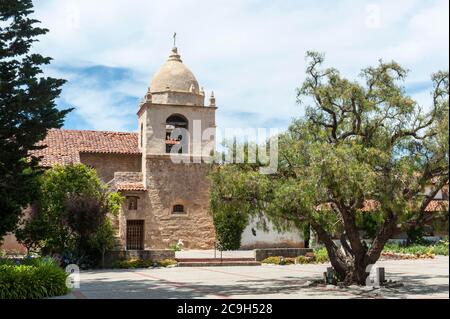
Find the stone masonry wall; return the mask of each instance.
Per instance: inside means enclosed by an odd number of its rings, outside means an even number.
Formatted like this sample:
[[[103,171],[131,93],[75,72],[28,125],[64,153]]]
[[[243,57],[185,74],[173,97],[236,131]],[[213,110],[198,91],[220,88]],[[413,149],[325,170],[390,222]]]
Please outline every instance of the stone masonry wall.
[[[141,155],[107,154],[100,154],[80,153],[80,159],[81,163],[91,166],[95,168],[99,177],[102,181],[106,183],[112,180],[115,172],[141,172]]]
[[[114,175],[114,180],[116,183],[127,182],[142,182],[142,179],[143,177],[141,172],[115,172]]]
[[[175,244],[181,239],[184,244],[184,248],[195,249],[213,249],[215,238],[215,232],[212,217],[209,212],[209,198],[210,184],[206,176],[208,167],[204,164],[173,164],[170,159],[158,158],[148,158],[146,167],[147,173],[147,192],[123,192],[124,196],[139,196],[138,209],[130,212],[125,205],[119,217],[121,243],[125,247],[126,233],[126,220],[131,219],[145,220],[145,249],[167,249],[170,245]],[[184,205],[186,214],[172,214],[172,207],[177,204]]]

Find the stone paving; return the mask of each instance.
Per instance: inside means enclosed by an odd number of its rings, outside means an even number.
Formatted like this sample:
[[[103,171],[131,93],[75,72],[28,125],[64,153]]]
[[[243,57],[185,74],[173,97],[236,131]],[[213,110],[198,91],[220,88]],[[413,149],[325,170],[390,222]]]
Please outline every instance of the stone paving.
[[[386,279],[402,282],[404,287],[373,289],[349,288],[343,289],[327,287],[310,287],[310,282],[320,278],[328,265],[295,265],[285,266],[267,265],[252,267],[238,266],[234,267],[172,268],[125,270],[86,271],[81,273],[81,287],[70,294],[59,298],[86,298],[90,299],[101,298],[127,299],[132,298],[181,298],[185,299],[198,298],[223,298],[228,299],[251,298],[259,299],[270,298],[444,298],[449,299],[449,257],[438,256],[434,259],[414,260],[400,260],[380,261],[378,265],[386,267]]]

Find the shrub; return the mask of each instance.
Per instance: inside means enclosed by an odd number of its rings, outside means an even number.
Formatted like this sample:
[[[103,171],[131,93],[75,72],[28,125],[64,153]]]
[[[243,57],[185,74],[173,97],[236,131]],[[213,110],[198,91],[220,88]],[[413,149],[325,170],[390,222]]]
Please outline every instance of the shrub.
[[[115,232],[111,220],[108,218],[106,218],[101,226],[97,230],[93,236],[89,239],[89,245],[91,249],[99,252],[101,256],[101,265],[104,269],[104,265],[105,255],[106,251],[114,248],[115,242]]]
[[[448,240],[441,241],[437,244],[433,246],[433,253],[436,255],[441,255],[448,256],[449,254],[449,240],[447,239]]]
[[[166,267],[170,266],[178,264],[177,263],[177,261],[173,259],[165,259],[157,262],[147,259],[148,260],[135,259],[131,259],[129,260],[120,260],[113,263],[112,268],[123,269],[136,269],[140,268],[161,267]]]
[[[298,256],[296,259],[296,263],[299,264],[307,264],[312,262],[313,260],[313,258],[309,258],[305,256]]]
[[[182,248],[184,244],[183,243],[180,238],[180,240],[175,244],[173,244],[169,245],[169,249],[170,249],[176,252],[181,251],[182,251]]]
[[[0,299],[37,299],[68,294],[69,290],[66,285],[66,281],[68,274],[51,260],[39,259],[26,259],[22,260],[0,260]]]
[[[120,260],[113,263],[112,268],[127,269],[143,268],[147,268],[152,267],[156,265],[153,261],[149,260],[148,260],[129,259],[131,260]]]
[[[297,264],[301,264],[320,263],[325,263],[329,262],[329,259],[328,254],[325,248],[319,248],[314,250],[314,253],[309,253],[306,255],[299,256],[295,259]],[[310,254],[312,255],[307,255]]]
[[[277,256],[271,256],[273,257],[268,257],[261,261],[261,263],[268,264],[275,264],[279,265],[281,260],[281,257]]]
[[[314,258],[316,263],[325,263],[329,262],[329,257],[326,248],[322,247],[314,250]]]
[[[220,211],[221,212],[216,212],[213,216],[217,239],[221,250],[236,250],[240,248],[241,244],[241,240],[242,234],[244,230],[248,223],[248,219],[241,214],[238,214],[234,212]]]
[[[412,227],[407,229],[406,231],[408,239],[408,243],[411,244],[423,244],[426,242],[425,241],[423,237],[426,235],[424,227],[420,226],[418,227]]]
[[[32,207],[30,218],[26,219],[16,232],[16,238],[28,248],[39,250],[44,254],[58,254],[63,256],[62,260],[77,264],[84,268],[97,266],[105,250],[111,247],[111,227],[107,226],[108,213],[117,214],[124,199],[119,193],[110,193],[106,184],[102,183],[94,170],[82,164],[55,166],[45,172],[39,179],[39,197]]]
[[[261,261],[263,263],[267,264],[286,265],[294,264],[295,262],[295,258],[290,258],[278,256],[271,256],[273,257],[269,257]]]
[[[173,259],[166,259],[162,260],[158,262],[158,266],[162,267],[166,267],[170,266],[177,265],[177,261]]]
[[[445,241],[441,241],[435,244],[418,244],[404,245],[392,243],[389,243],[385,245],[383,252],[386,253],[408,254],[413,255],[442,255],[449,256],[449,247],[448,240]]]

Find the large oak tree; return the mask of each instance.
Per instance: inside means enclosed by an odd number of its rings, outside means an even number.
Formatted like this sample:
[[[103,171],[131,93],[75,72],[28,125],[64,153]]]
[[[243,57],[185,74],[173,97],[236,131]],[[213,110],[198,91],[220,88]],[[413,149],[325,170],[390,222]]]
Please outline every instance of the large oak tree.
[[[380,62],[377,66],[364,69],[361,73],[361,81],[351,81],[343,78],[337,70],[323,68],[323,55],[309,51],[306,81],[298,90],[298,99],[305,111],[305,117],[293,122],[287,131],[279,136],[279,162],[277,173],[270,175],[260,175],[258,163],[217,165],[213,172],[212,203],[213,213],[263,215],[268,218],[280,229],[294,225],[298,227],[309,224],[328,251],[331,263],[339,278],[346,284],[364,284],[368,275],[366,271],[368,265],[376,263],[386,242],[400,226],[420,225],[434,216],[426,212],[426,208],[441,188],[448,183],[449,163],[448,135],[449,131],[448,72],[438,72],[433,75],[432,105],[422,108],[406,94],[402,83],[408,72],[395,62],[388,63]],[[360,237],[362,214],[372,214],[377,222],[377,227],[372,244],[368,246]],[[340,229],[340,246],[333,239],[333,232]]]

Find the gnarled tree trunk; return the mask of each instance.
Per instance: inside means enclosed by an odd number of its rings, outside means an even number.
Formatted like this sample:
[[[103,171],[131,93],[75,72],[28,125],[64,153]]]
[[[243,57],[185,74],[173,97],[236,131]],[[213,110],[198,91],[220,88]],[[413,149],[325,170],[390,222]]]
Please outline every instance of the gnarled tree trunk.
[[[341,247],[337,246],[330,236],[318,223],[312,222],[311,225],[326,248],[329,256],[330,262],[336,273],[338,278],[343,284],[348,286],[353,284],[360,285],[366,285],[366,280],[369,275],[368,266],[376,263],[380,256],[383,248],[386,243],[393,234],[395,230],[396,223],[396,219],[391,216],[382,226],[372,244],[370,250],[360,238],[356,236],[358,230],[355,221],[351,219],[347,220],[348,224],[344,225],[346,229],[352,231],[353,237],[348,236],[346,231],[341,237]],[[347,242],[348,237],[352,238]]]

